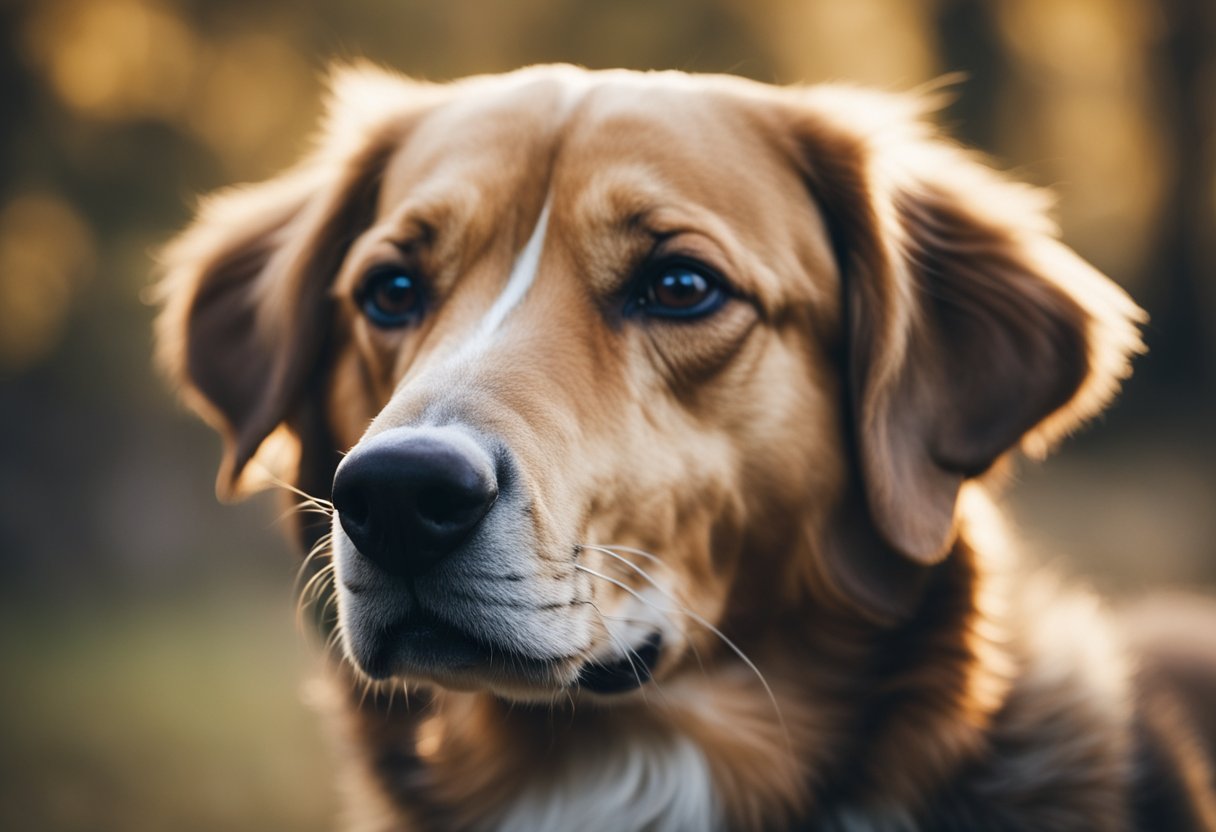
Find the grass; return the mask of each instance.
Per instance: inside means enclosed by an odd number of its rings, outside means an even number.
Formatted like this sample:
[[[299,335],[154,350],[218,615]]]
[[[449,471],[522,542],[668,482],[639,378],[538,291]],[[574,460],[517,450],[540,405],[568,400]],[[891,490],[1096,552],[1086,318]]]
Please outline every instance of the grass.
[[[316,652],[296,630],[287,599],[249,595],[216,595],[51,614],[7,607],[0,615],[0,657],[5,671],[0,693],[0,829],[51,832],[273,830],[302,832],[332,828],[336,810],[331,759],[320,717],[306,708],[301,691],[317,667]]]

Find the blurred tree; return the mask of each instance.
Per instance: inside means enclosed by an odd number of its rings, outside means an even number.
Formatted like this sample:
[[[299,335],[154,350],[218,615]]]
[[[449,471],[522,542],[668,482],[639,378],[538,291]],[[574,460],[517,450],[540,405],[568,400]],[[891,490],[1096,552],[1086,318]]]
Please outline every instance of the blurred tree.
[[[1004,92],[1004,82],[1010,71],[1007,51],[999,33],[998,24],[991,4],[972,0],[941,0],[934,15],[943,71],[960,73],[959,93],[946,112],[953,133],[962,140],[992,153],[997,152],[998,104]]]
[[[1161,0],[1157,5],[1164,19],[1165,29],[1155,53],[1160,75],[1157,87],[1165,117],[1159,127],[1166,137],[1168,167],[1166,175],[1167,190],[1160,215],[1156,218],[1155,247],[1149,260],[1151,303],[1155,316],[1149,335],[1152,360],[1148,365],[1160,382],[1213,395],[1213,356],[1216,350],[1211,324],[1216,315],[1216,163],[1212,142],[1216,131],[1216,64],[1212,61],[1216,39],[1216,4],[1208,0]]]

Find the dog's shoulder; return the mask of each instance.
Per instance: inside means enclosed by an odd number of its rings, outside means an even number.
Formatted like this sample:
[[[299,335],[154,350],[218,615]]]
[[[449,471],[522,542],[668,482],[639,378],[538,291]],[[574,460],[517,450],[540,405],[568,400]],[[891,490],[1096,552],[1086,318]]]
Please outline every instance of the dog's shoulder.
[[[1178,658],[1179,648],[1196,623],[1193,615],[1181,629],[1179,616],[1159,616],[1146,636],[1142,621],[1129,628],[1123,620],[1106,612],[1090,594],[1037,574],[1018,594],[1022,604],[1016,615],[1015,653],[1020,668],[1006,704],[994,716],[986,752],[942,789],[915,822],[915,828],[941,830],[1023,830],[1122,829],[1149,832],[1164,830],[1216,830],[1216,789],[1211,756],[1216,737],[1204,737],[1204,718],[1212,718],[1216,695],[1216,656]],[[1208,623],[1216,623],[1216,611],[1208,610]]]
[[[813,820],[795,828],[820,832],[902,832],[906,830],[1020,832],[1066,830],[1119,830],[1123,832],[1174,830],[1216,830],[1216,782],[1211,761],[1216,735],[1206,733],[1216,702],[1216,655],[1195,655],[1193,634],[1216,622],[1216,608],[1180,616],[1176,608],[1168,614],[1113,615],[1089,592],[1044,571],[1004,575],[1006,609],[990,623],[1003,629],[1010,688],[1001,705],[991,716],[978,749],[917,805],[883,797],[881,789],[862,800],[818,809]]]
[[[1165,685],[1145,678],[1140,681],[1137,712],[1134,725],[1136,742],[1135,763],[1135,782],[1132,805],[1137,830],[1216,830],[1216,784],[1211,756],[1197,737],[1194,716]]]
[[[1136,787],[1134,807],[1139,829],[1216,830],[1216,649],[1201,635],[1216,632],[1216,604],[1198,598],[1161,596],[1128,609],[1120,622],[1124,638],[1138,660],[1134,680],[1135,697]]]

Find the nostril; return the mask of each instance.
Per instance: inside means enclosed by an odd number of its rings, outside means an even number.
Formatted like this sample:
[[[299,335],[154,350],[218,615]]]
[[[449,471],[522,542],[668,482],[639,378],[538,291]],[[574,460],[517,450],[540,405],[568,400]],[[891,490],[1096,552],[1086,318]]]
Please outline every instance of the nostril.
[[[366,526],[370,513],[370,503],[362,490],[351,490],[340,501],[335,493],[335,505],[344,519],[358,526]]]
[[[470,517],[476,514],[478,518],[488,510],[488,506],[496,497],[496,492],[485,488],[479,484],[473,486],[462,484],[439,485],[421,492],[416,497],[415,510],[420,520],[438,527],[450,525],[465,525]]]
[[[420,519],[435,525],[442,525],[449,521],[454,513],[458,513],[459,509],[453,503],[453,492],[439,490],[419,494],[415,508]]]

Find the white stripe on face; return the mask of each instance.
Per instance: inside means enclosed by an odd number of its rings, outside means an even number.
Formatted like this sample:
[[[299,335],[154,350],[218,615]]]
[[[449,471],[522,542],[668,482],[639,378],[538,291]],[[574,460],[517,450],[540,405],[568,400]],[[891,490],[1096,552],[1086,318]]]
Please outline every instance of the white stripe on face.
[[[551,196],[547,196],[534,230],[515,262],[505,288],[482,319],[472,337],[462,345],[456,357],[462,359],[481,352],[490,344],[496,331],[508,315],[523,299],[536,277],[542,254],[550,211]]]

